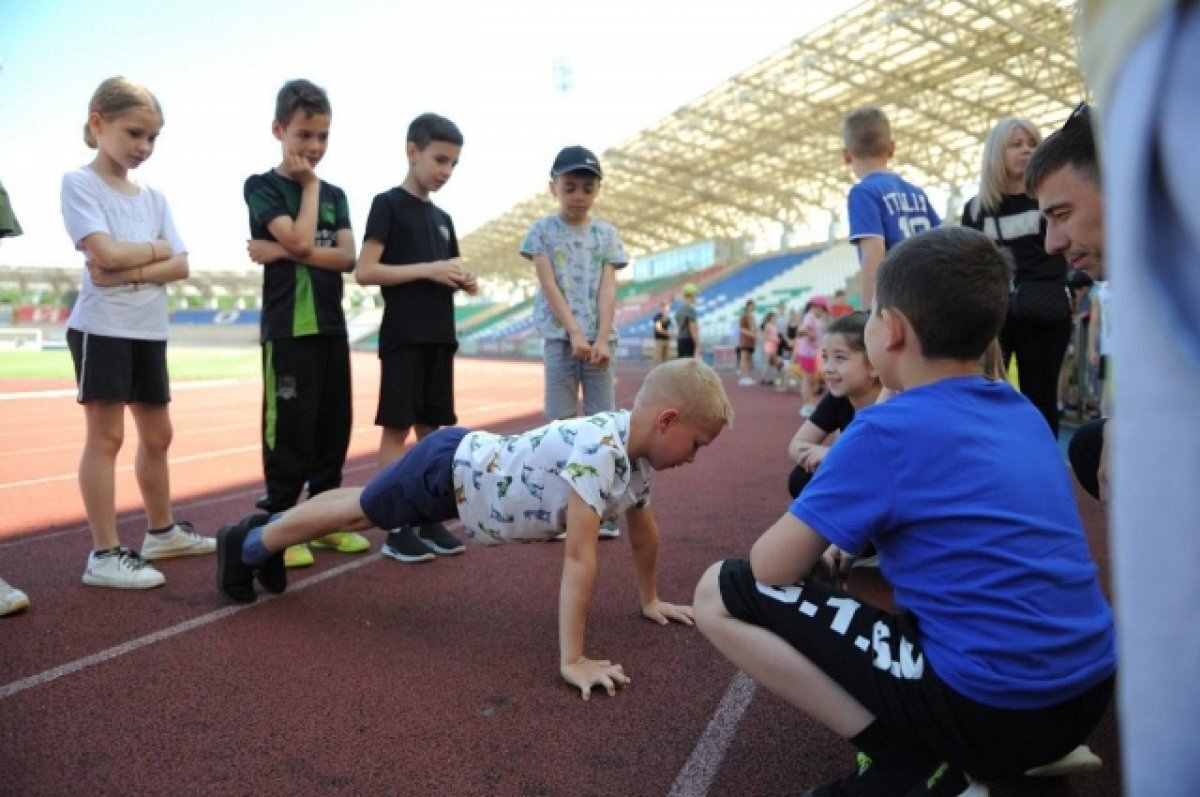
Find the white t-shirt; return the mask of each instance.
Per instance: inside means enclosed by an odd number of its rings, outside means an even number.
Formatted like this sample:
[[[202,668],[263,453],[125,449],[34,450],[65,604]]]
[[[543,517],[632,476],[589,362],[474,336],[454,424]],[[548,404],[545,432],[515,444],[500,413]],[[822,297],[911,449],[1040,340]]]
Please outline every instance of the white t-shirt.
[[[632,507],[649,505],[651,465],[644,458],[631,463],[627,451],[630,412],[619,411],[557,421],[518,435],[501,435],[477,430],[466,435],[456,450],[453,462],[453,479],[460,518],[469,536],[482,544],[549,539],[566,530],[566,514],[570,491],[576,492],[605,521],[615,519]]]
[[[1113,353],[1114,330],[1112,311],[1113,306],[1111,289],[1108,281],[1098,281],[1095,285],[1093,300],[1100,309],[1100,326],[1098,332],[1097,345],[1098,353],[1103,356],[1109,356]]]
[[[64,175],[61,192],[61,208],[66,229],[76,249],[82,251],[82,241],[90,234],[105,233],[117,242],[151,242],[162,238],[170,243],[174,254],[186,253],[186,249],[176,230],[167,202],[161,193],[143,185],[137,195],[125,195],[112,188],[87,165]],[[162,285],[151,284],[99,287],[92,283],[88,271],[84,267],[80,293],[67,322],[70,328],[99,335],[144,340],[166,340],[168,336],[167,292]]]

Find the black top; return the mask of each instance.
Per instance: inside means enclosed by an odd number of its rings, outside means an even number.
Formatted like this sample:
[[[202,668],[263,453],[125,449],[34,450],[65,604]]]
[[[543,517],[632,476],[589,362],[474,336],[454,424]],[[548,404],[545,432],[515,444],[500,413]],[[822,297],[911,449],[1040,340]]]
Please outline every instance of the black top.
[[[260,331],[261,341],[320,335],[347,335],[347,328],[342,305],[343,273],[309,266],[287,258],[263,266],[263,302]],[[244,185],[244,197],[249,210],[251,239],[277,241],[266,226],[279,216],[298,217],[303,190],[298,183],[271,170],[262,174],[249,176]],[[343,190],[321,180],[314,247],[335,247],[337,231],[350,228],[348,203]]]
[[[458,244],[451,217],[430,202],[419,199],[399,186],[375,197],[371,206],[364,238],[383,244],[380,264],[401,267],[407,265],[451,259],[459,256]],[[383,356],[399,345],[419,343],[456,344],[453,302],[454,289],[429,280],[423,279],[398,285],[382,287],[385,308],[380,331],[379,354]]]
[[[669,340],[670,336],[669,333],[672,323],[671,315],[669,311],[665,313],[661,311],[654,316],[653,322],[654,338],[661,340]],[[665,332],[661,334],[658,330],[659,323]]]
[[[844,430],[855,417],[855,410],[849,399],[844,397],[837,397],[827,391],[816,406],[808,420],[828,434],[836,430]]]
[[[1045,250],[1046,223],[1038,210],[1038,201],[1024,194],[1004,194],[997,212],[984,214],[979,207],[978,196],[964,206],[962,224],[984,232],[998,245],[1011,253],[1015,267],[1014,284],[1019,285],[1028,281],[1044,281],[1065,284],[1068,267],[1062,255],[1050,255]]]

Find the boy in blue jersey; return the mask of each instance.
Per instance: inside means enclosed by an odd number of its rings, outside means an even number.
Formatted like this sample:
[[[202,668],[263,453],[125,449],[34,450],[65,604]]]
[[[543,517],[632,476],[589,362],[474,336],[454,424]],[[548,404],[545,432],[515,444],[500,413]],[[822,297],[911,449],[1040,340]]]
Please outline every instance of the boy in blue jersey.
[[[986,787],[967,778],[1008,778],[1060,758],[1083,742],[1111,703],[1115,657],[1113,619],[1098,584],[1066,470],[1038,411],[1007,383],[980,376],[977,361],[999,330],[1007,310],[1009,265],[981,232],[957,227],[934,230],[904,242],[886,255],[864,337],[870,360],[885,386],[900,391],[894,398],[859,412],[801,495],[752,548],[749,559],[718,562],[703,575],[694,600],[697,626],[724,655],[759,683],[857,746],[859,770],[844,780],[811,790],[808,795],[987,795]],[[808,576],[829,545],[858,553],[870,540],[878,550],[882,573],[893,588],[899,614],[884,612]]]
[[[895,151],[889,120],[879,108],[866,107],[852,111],[843,121],[844,162],[849,165],[857,181],[848,194],[849,239],[858,249],[862,278],[861,307],[869,307],[874,294],[875,276],[887,250],[910,236],[939,225],[941,221],[924,191],[888,169],[888,164]]]

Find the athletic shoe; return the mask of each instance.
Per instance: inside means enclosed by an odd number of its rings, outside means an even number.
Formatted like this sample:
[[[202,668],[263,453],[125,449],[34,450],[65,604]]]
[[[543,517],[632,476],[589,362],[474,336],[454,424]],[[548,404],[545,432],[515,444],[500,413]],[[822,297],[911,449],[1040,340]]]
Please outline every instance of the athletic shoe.
[[[611,521],[600,526],[598,533],[599,539],[615,539],[620,537],[620,529],[617,521]]]
[[[390,531],[381,551],[382,555],[406,563],[414,563],[432,560],[435,556],[434,552],[419,538],[415,529],[411,527],[400,527]]]
[[[755,384],[755,380],[750,377],[743,377],[738,380],[738,386],[749,386]]]
[[[986,786],[972,782],[958,770],[943,762],[925,774],[885,772],[876,767],[870,757],[861,751],[857,755],[857,771],[842,779],[820,786],[805,793],[804,797],[989,797]]]
[[[341,531],[331,533],[309,543],[313,548],[324,549],[333,549],[343,553],[359,553],[371,549],[371,543],[366,537],[355,532]]]
[[[138,553],[122,546],[103,552],[92,551],[89,555],[86,568],[82,578],[83,584],[120,589],[144,589],[156,587],[166,582],[162,573],[154,568],[141,558]]]
[[[453,555],[462,554],[465,550],[465,544],[447,530],[443,524],[436,523],[421,526],[418,531],[418,536],[427,548],[440,555]]]
[[[242,549],[250,528],[245,522],[245,518],[237,523],[220,528],[217,537],[217,587],[219,592],[232,602],[247,604],[254,602],[257,596],[253,585],[254,568],[242,559]]]
[[[269,514],[273,514],[277,512],[284,512],[291,508],[294,504],[281,504],[272,499],[270,495],[262,495],[255,502],[255,507],[260,510]]]
[[[296,545],[290,546],[283,551],[283,560],[286,568],[300,568],[312,566],[315,562],[313,555],[307,544],[301,543]]]
[[[1103,760],[1086,745],[1080,745],[1065,756],[1051,763],[1033,768],[1026,771],[1025,775],[1031,777],[1045,777],[1060,776],[1102,768]]]
[[[216,538],[202,536],[194,532],[191,523],[184,521],[174,524],[170,531],[160,534],[147,533],[143,543],[140,556],[147,561],[151,561],[193,555],[210,554],[216,552]]]
[[[255,571],[255,576],[265,591],[274,594],[280,594],[286,591],[288,583],[283,553],[279,552],[273,555]],[[245,527],[248,532],[255,528],[266,525],[271,516],[267,514],[253,514],[243,517],[239,524]]]
[[[29,600],[27,595],[22,591],[13,587],[0,578],[0,617],[21,611],[29,606]]]

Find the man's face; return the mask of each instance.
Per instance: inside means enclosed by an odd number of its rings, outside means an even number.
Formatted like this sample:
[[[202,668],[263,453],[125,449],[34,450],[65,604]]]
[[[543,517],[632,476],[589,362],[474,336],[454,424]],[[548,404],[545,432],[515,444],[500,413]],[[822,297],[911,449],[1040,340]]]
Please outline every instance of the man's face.
[[[1099,185],[1079,173],[1075,167],[1069,164],[1047,176],[1036,188],[1039,209],[1047,222],[1045,249],[1050,254],[1062,253],[1070,266],[1083,271],[1096,280],[1104,280],[1104,241],[1103,202]]]

